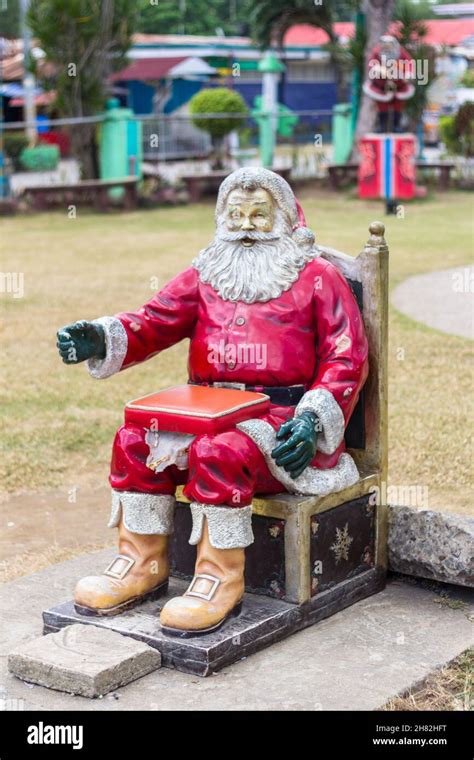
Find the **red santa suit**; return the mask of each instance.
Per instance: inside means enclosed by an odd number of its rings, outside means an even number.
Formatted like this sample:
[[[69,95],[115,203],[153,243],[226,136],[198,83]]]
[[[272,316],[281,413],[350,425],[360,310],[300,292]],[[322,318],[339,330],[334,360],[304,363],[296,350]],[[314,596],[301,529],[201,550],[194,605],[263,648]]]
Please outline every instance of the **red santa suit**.
[[[190,338],[188,367],[190,383],[238,383],[250,388],[302,386],[303,394],[298,404],[290,406],[271,405],[270,410],[259,418],[240,423],[234,429],[215,435],[198,435],[189,448],[188,468],[182,471],[172,464],[161,472],[154,472],[146,465],[149,450],[144,429],[135,424],[126,424],[120,428],[114,440],[110,479],[114,495],[112,526],[117,524],[121,507],[128,511],[128,529],[137,532],[167,532],[167,527],[154,511],[153,497],[171,499],[178,484],[185,484],[184,493],[192,502],[202,505],[248,507],[255,493],[274,493],[284,491],[321,495],[339,490],[357,481],[359,477],[355,464],[349,454],[344,452],[344,432],[368,373],[368,347],[360,312],[351,289],[339,270],[314,251],[314,255],[299,273],[297,280],[277,297],[266,302],[225,301],[212,286],[203,282],[195,266],[190,267],[175,277],[147,303],[136,312],[125,312],[98,320],[106,332],[106,357],[88,360],[89,372],[97,378],[106,377],[147,360],[185,338]],[[277,443],[275,436],[282,423],[306,410],[314,411],[320,424],[316,454],[310,466],[295,480],[270,457]],[[238,352],[243,347],[265,347],[265,351],[248,351],[244,357]],[[293,195],[290,219],[296,225],[296,207]],[[277,192],[273,193],[281,206],[286,206]]]
[[[393,41],[396,46],[397,53],[388,55],[384,53],[382,44],[377,46],[372,51],[369,69],[369,78],[364,82],[363,89],[368,96],[375,101],[379,112],[394,111],[398,113],[403,111],[406,101],[413,97],[415,90],[413,83],[407,80],[413,77],[413,60],[409,53],[394,39]]]

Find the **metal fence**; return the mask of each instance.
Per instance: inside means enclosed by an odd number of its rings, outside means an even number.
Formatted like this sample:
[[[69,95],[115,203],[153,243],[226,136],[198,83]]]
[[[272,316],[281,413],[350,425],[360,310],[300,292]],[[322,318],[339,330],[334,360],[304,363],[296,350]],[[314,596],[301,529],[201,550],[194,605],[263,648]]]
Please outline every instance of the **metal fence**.
[[[144,119],[142,124],[143,156],[144,160],[151,161],[185,159],[206,157],[211,153],[212,143],[209,134],[199,129],[189,120],[154,117]]]
[[[198,128],[188,115],[170,115],[161,117],[146,116],[139,117],[143,123],[143,156],[145,161],[162,163],[179,160],[204,160],[210,157],[212,150],[212,141],[208,133]],[[301,177],[320,176],[323,159],[330,154],[332,121],[332,112],[328,110],[295,112],[291,115],[298,116],[298,121],[291,136],[282,136],[277,133],[276,148],[276,160],[278,164],[292,167],[294,176]],[[241,120],[240,127],[226,139],[226,152],[241,164],[258,158],[259,128],[258,122],[255,118],[245,115]],[[207,119],[228,118],[228,115],[214,114],[201,116]]]
[[[188,172],[191,164],[198,171],[207,171],[213,149],[212,140],[207,132],[197,127],[195,121],[186,113],[166,115],[137,115],[132,118],[142,122],[142,145],[144,162],[155,165],[156,169],[172,179],[184,171],[184,163]],[[284,136],[277,133],[275,160],[276,168],[291,167],[293,178],[306,178],[322,176],[331,157],[331,142],[332,112],[328,110],[310,110],[291,113],[299,118],[291,134]],[[103,115],[81,119],[75,118],[52,119],[41,123],[39,139],[51,138],[60,140],[62,162],[61,171],[69,170],[68,161],[78,162],[84,169],[85,149],[81,151],[82,155],[74,155],[74,147],[79,141],[70,139],[73,134],[78,137],[80,133],[95,133],[97,144]],[[240,118],[240,126],[225,140],[225,152],[234,165],[259,163],[259,124],[257,119],[246,114]],[[20,134],[28,125],[24,122],[5,122],[0,125],[0,132]],[[204,114],[199,118],[214,119],[228,118],[230,114]],[[276,119],[282,114],[274,114]],[[59,181],[53,177],[52,182]]]

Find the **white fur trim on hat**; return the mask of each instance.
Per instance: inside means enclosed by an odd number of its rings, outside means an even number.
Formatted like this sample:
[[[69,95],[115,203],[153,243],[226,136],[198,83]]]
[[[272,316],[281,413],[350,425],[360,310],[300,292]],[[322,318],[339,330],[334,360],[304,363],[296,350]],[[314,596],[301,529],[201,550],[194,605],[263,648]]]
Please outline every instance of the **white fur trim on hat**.
[[[226,200],[231,191],[238,188],[246,189],[246,186],[250,188],[257,186],[266,190],[270,193],[281,210],[287,215],[292,227],[298,224],[298,212],[293,192],[287,181],[276,173],[262,167],[243,167],[231,173],[220,185],[216,206],[216,222],[223,212]]]
[[[306,249],[312,249],[315,243],[315,236],[313,232],[307,227],[297,227],[292,234],[292,239],[300,246]]]

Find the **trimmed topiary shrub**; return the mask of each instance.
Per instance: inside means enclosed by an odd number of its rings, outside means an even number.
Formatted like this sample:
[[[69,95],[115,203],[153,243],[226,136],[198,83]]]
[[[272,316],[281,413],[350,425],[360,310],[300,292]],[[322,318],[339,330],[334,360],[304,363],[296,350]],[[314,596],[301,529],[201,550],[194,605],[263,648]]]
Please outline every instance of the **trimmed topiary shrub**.
[[[190,99],[189,108],[191,115],[206,114],[231,114],[248,115],[248,109],[240,94],[227,88],[220,87],[203,89]],[[223,168],[223,158],[222,153],[224,137],[234,130],[245,125],[245,118],[228,116],[220,118],[201,118],[193,119],[194,126],[209,133],[211,137],[215,152],[214,161],[214,168],[218,169]]]
[[[60,152],[58,146],[54,145],[39,145],[32,148],[25,148],[20,155],[20,162],[23,168],[28,171],[43,171],[54,170],[58,165],[60,157]]]

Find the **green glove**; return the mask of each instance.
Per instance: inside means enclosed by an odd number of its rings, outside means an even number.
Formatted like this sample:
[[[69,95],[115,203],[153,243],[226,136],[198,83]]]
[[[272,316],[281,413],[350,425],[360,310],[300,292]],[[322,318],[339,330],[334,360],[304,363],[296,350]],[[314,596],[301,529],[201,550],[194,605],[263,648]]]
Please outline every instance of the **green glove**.
[[[307,411],[298,416],[291,419],[281,425],[276,436],[277,440],[287,439],[274,448],[271,454],[277,465],[283,467],[290,475],[294,479],[298,477],[310,463],[316,452],[317,438],[316,425],[318,418],[314,413]]]
[[[90,358],[95,357],[102,359],[105,357],[106,350],[105,333],[101,325],[92,323],[84,320],[80,320],[72,324],[62,327],[57,333],[57,346],[61,357],[64,363],[69,364],[74,364],[82,362]]]

